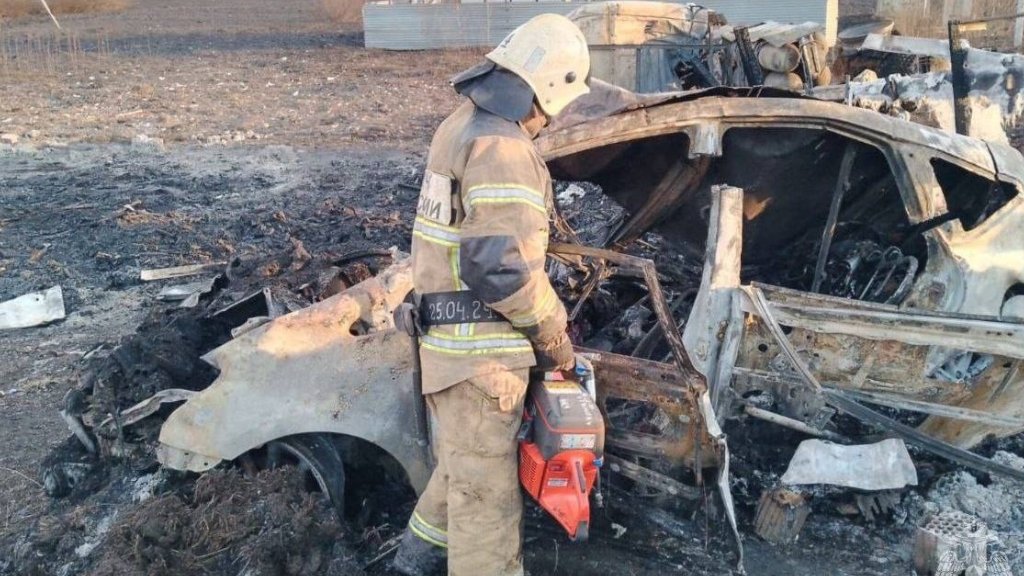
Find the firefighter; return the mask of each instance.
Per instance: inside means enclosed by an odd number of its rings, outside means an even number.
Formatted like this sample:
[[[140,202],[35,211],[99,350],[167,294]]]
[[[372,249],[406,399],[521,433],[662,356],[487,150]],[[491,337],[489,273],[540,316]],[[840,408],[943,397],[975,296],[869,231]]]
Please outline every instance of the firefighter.
[[[583,34],[571,21],[561,15],[543,14],[518,27],[478,65],[452,78],[453,88],[468,99],[442,123],[432,140],[415,219],[412,243],[413,276],[420,327],[420,354],[423,392],[431,415],[433,443],[437,466],[410,519],[392,567],[409,576],[430,575],[446,569],[451,576],[514,576],[523,574],[521,555],[522,500],[518,483],[517,439],[530,370],[571,369],[576,361],[566,330],[567,315],[544,270],[553,197],[550,175],[532,140],[550,119],[578,97],[588,93],[589,53]]]

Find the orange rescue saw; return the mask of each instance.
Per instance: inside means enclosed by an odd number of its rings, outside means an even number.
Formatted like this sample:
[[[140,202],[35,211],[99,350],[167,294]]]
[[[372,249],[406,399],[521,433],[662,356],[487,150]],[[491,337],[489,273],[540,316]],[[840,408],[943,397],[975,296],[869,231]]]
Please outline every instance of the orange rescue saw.
[[[567,532],[573,541],[585,541],[589,535],[590,515],[590,493],[599,479],[599,469],[603,462],[605,427],[603,417],[596,404],[593,393],[594,384],[592,367],[581,365],[576,368],[577,379],[567,379],[560,372],[545,373],[543,381],[531,383],[525,403],[523,424],[519,436],[519,477],[524,488]]]

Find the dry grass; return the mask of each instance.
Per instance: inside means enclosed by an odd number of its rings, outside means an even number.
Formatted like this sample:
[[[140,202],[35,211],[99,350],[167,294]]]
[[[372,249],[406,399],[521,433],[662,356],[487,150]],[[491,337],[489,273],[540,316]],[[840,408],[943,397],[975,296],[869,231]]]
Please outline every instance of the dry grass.
[[[332,21],[339,24],[362,24],[362,9],[364,4],[364,0],[320,0],[322,7]]]
[[[76,70],[86,54],[82,49],[83,40],[90,48],[90,57],[109,55],[109,40],[107,31],[91,31],[83,38],[82,32],[72,27],[59,30],[49,26],[42,31],[13,31],[12,26],[0,25],[0,73],[8,74],[15,71],[26,71],[54,73]],[[118,12],[133,6],[136,0],[47,0],[47,4],[59,19],[62,15],[100,12]],[[7,20],[33,16],[48,19],[45,7],[40,0],[0,0],[0,24]]]
[[[135,0],[48,0],[48,4],[55,14],[68,14],[92,12],[101,12],[118,11],[128,8]],[[0,0],[0,18],[14,18],[31,15],[45,15],[46,11],[40,0]]]
[[[899,32],[903,35],[938,38],[947,38],[947,21],[952,20],[970,20],[981,18],[1012,15],[1017,12],[1017,0],[974,0],[968,3],[956,2],[952,0],[935,1],[917,0],[881,0],[878,4],[878,14],[893,19]],[[1007,50],[1012,49],[1014,19],[990,22],[986,31],[968,33],[964,35],[972,46],[977,48]]]

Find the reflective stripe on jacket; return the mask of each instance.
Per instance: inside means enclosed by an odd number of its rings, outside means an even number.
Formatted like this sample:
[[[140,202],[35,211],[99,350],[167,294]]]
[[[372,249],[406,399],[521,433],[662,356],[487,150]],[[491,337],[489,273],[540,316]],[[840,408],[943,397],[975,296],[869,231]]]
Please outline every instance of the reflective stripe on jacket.
[[[551,178],[528,133],[519,125],[479,109],[468,101],[441,124],[432,141],[413,230],[412,249],[414,288],[418,294],[468,290],[509,321],[430,326],[419,342],[424,393],[434,393],[471,377],[497,371],[527,368],[535,364],[532,344],[546,342],[565,332],[566,311],[547,278],[544,268],[548,239],[548,215],[552,200]]]

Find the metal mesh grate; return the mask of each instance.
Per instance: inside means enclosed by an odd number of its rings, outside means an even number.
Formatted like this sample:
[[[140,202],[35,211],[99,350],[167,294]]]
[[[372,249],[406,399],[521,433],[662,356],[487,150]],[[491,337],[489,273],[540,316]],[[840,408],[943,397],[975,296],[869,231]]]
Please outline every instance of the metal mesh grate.
[[[923,528],[934,534],[950,539],[962,540],[986,536],[987,528],[981,521],[974,517],[957,511],[947,511],[939,514],[931,518]]]

